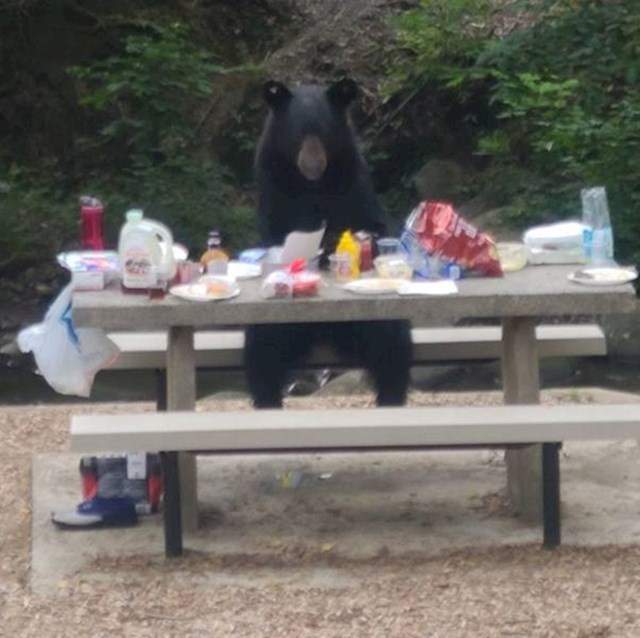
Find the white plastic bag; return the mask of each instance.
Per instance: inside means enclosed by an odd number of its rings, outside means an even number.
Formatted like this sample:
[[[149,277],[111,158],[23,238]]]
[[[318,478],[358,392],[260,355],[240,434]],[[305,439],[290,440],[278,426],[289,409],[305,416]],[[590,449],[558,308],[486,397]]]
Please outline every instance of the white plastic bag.
[[[18,334],[17,343],[22,352],[32,352],[39,371],[51,387],[60,394],[89,397],[95,374],[101,369],[108,366],[118,357],[119,349],[100,329],[86,328],[74,329],[71,317],[71,303],[72,285],[67,285],[49,308],[42,323],[25,328]]]

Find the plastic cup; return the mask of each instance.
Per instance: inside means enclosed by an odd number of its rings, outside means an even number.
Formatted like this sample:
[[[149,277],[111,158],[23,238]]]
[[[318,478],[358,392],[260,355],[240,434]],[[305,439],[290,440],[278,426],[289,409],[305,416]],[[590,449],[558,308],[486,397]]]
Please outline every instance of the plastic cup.
[[[330,272],[334,279],[341,282],[348,281],[351,279],[351,256],[347,253],[335,253],[329,256]]]
[[[378,255],[380,256],[398,254],[396,253],[401,253],[401,243],[399,239],[395,238],[382,238],[377,241]]]

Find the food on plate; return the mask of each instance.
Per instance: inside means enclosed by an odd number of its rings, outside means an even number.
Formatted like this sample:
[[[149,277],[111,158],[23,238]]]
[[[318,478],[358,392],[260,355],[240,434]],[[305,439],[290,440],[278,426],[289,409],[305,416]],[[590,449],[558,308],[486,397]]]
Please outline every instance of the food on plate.
[[[238,287],[238,286],[234,279],[223,276],[218,276],[204,275],[198,280],[198,284],[201,288],[204,295],[213,298],[226,297],[232,294]]]
[[[635,268],[631,267],[593,267],[575,271],[569,275],[569,279],[575,282],[594,285],[614,285],[627,283],[636,279],[638,274]]]
[[[210,296],[219,296],[227,294],[230,292],[230,288],[228,284],[220,280],[211,280],[205,283],[206,289],[206,294]]]

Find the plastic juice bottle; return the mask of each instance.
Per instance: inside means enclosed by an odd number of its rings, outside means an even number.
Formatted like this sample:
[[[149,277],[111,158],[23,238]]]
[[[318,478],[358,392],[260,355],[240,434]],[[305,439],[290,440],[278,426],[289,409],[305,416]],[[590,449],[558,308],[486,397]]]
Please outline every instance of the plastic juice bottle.
[[[207,243],[207,249],[201,257],[200,262],[205,273],[215,275],[224,275],[227,273],[229,257],[225,251],[221,247],[222,242],[220,233],[214,230],[209,233]]]
[[[358,278],[360,274],[359,261],[359,248],[350,230],[345,230],[341,236],[336,249],[336,254],[345,253],[349,254],[350,260],[350,278],[354,279]]]
[[[82,245],[83,249],[100,251],[104,249],[103,230],[103,216],[104,208],[102,204],[98,199],[92,197],[84,196],[80,198],[81,206],[81,225]]]

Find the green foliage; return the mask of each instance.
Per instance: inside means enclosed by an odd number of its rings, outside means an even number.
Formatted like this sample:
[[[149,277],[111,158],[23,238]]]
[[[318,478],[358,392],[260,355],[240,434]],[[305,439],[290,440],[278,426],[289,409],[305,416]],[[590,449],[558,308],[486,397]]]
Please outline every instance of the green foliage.
[[[123,221],[126,210],[132,207],[141,207],[147,216],[165,222],[172,230],[175,239],[192,249],[194,258],[205,248],[208,230],[215,228],[222,232],[225,246],[234,251],[248,246],[256,239],[253,207],[251,203],[239,195],[232,178],[219,164],[208,161],[195,162],[191,160],[174,159],[157,166],[150,166],[136,171],[133,175],[125,174],[108,183],[97,182],[92,192],[100,193],[108,204],[107,228],[113,246],[116,242],[119,229]]]
[[[482,49],[482,40],[472,37],[460,37],[461,31],[468,30],[474,32],[478,30],[483,19],[489,15],[493,4],[490,0],[420,0],[420,8],[403,13],[394,21],[400,40],[400,47],[408,56],[398,56],[383,90],[389,96],[399,89],[405,89],[407,84],[415,88],[431,82],[436,82],[446,86],[459,86],[467,69],[473,62]]]
[[[112,169],[101,174],[99,179],[87,179],[82,187],[88,192],[101,193],[111,212],[107,219],[113,245],[126,210],[134,205],[144,209],[147,215],[165,221],[172,229],[177,240],[197,250],[204,246],[207,231],[215,226],[223,232],[226,245],[233,249],[244,246],[253,239],[253,222],[250,209],[237,193],[233,177],[216,161],[202,157],[199,127],[208,104],[217,97],[213,94],[213,79],[224,73],[246,71],[251,67],[229,69],[214,60],[211,54],[192,40],[186,28],[178,23],[164,27],[146,25],[146,33],[127,37],[120,52],[104,60],[69,70],[81,85],[80,104],[100,113],[102,124],[98,136],[88,140],[87,149],[102,155],[101,164]]]
[[[81,84],[80,104],[103,113],[104,121],[97,146],[139,167],[166,156],[186,153],[191,144],[195,128],[189,112],[212,93],[212,77],[228,70],[213,61],[210,53],[194,44],[184,26],[176,23],[166,27],[153,27],[152,32],[126,37],[123,51],[106,59],[81,67],[73,67],[68,70]]]
[[[522,224],[546,218],[579,214],[579,189],[585,185],[605,184],[609,194],[619,255],[640,262],[640,228],[636,212],[640,196],[640,110],[640,8],[636,1],[540,0],[535,3],[499,3],[476,0],[421,0],[420,7],[403,15],[397,27],[405,57],[391,71],[387,86],[391,96],[418,96],[426,91],[446,96],[462,107],[457,119],[445,123],[454,130],[461,122],[478,116],[478,104],[488,107],[483,127],[477,130],[474,143],[479,165],[485,170],[474,186],[496,198],[496,204],[508,204]],[[503,21],[521,19],[529,26],[500,32],[497,11]]]
[[[78,206],[73,209],[64,205],[64,195],[49,182],[14,170],[6,176],[0,198],[0,273],[16,273],[29,266],[39,264],[48,259],[51,264],[56,253],[62,250],[75,235],[79,236],[78,217]]]
[[[19,271],[33,265],[54,263],[56,254],[62,251],[80,248],[80,194],[90,194],[99,197],[105,205],[105,238],[107,247],[115,250],[125,211],[132,207],[142,207],[148,217],[163,221],[171,227],[175,240],[191,248],[192,256],[197,258],[205,247],[207,232],[213,228],[221,230],[225,247],[233,253],[254,244],[256,237],[253,205],[239,194],[230,176],[214,162],[171,161],[159,166],[152,166],[130,173],[124,173],[107,179],[88,178],[81,189],[66,190],[54,185],[63,181],[15,170],[3,184],[0,193],[0,271],[5,274]]]
[[[215,99],[212,88],[215,77],[231,71],[215,61],[210,53],[196,44],[182,25],[156,26],[149,23],[136,23],[139,34],[127,36],[118,52],[105,59],[68,70],[78,84],[79,100],[88,124],[82,147],[84,154],[79,163],[86,168],[78,180],[60,172],[43,175],[12,166],[7,170],[6,193],[0,195],[0,240],[1,268],[11,270],[44,261],[52,263],[57,252],[79,247],[79,196],[85,193],[99,197],[105,205],[106,242],[108,247],[115,248],[125,211],[134,206],[144,209],[147,216],[164,221],[172,230],[176,240],[192,248],[194,258],[204,249],[207,232],[214,227],[221,230],[227,249],[234,251],[251,244],[255,239],[253,207],[242,194],[233,176],[217,162],[202,153],[198,127],[209,100]]]

